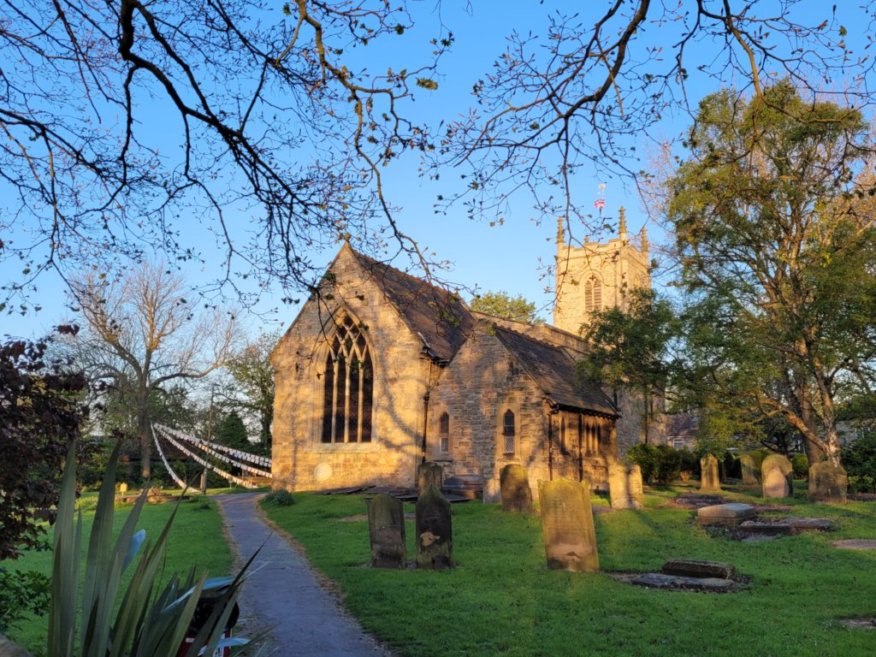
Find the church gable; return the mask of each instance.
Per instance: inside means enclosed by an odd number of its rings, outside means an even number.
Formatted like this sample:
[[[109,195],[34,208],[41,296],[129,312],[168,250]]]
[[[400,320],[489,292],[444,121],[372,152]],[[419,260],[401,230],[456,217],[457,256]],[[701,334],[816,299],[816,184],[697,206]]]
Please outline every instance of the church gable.
[[[303,489],[341,487],[367,483],[407,484],[413,481],[421,447],[423,420],[423,399],[429,388],[433,358],[420,331],[413,330],[386,291],[387,277],[381,280],[363,267],[358,255],[346,244],[330,267],[319,290],[304,306],[272,354],[276,386],[273,435],[275,472],[290,488]]]

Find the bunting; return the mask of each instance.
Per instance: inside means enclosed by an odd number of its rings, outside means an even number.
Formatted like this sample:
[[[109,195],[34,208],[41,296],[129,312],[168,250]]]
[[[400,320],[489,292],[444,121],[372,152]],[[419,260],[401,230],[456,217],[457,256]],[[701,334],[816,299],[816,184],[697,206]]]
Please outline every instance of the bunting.
[[[154,427],[163,437],[169,440],[173,439],[182,440],[196,445],[202,450],[215,458],[256,476],[267,478],[271,478],[272,474],[270,471],[262,470],[233,459],[233,458],[217,451],[220,445],[189,436],[183,433],[160,424],[155,424]],[[245,454],[243,452],[220,446],[238,454]],[[260,457],[255,455],[248,455],[251,457],[260,459],[264,461],[264,457]],[[268,465],[270,465],[270,460],[268,459]]]
[[[258,486],[250,481],[236,476],[212,464],[186,447],[178,440],[170,434],[165,432],[161,436],[165,439],[177,449],[185,454],[201,465],[213,471],[225,479],[245,488],[257,488]]]

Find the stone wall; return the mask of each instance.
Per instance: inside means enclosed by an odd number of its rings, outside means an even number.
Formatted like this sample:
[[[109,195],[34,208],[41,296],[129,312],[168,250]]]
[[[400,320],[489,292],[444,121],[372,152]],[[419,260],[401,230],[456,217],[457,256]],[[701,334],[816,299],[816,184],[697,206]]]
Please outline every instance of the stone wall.
[[[488,332],[479,332],[468,340],[445,371],[430,398],[430,418],[428,438],[430,458],[444,464],[446,475],[478,474],[484,477],[485,491],[497,492],[500,469],[509,463],[519,463],[527,468],[531,483],[540,478],[548,478],[543,456],[546,452],[546,416],[542,393],[514,361],[499,340]],[[508,409],[515,414],[515,449],[513,453],[504,453],[503,416]],[[440,416],[444,411],[449,414],[450,448],[448,453],[440,452],[439,431]]]
[[[363,275],[353,255],[347,250],[342,250],[331,268],[332,287],[329,294],[308,300],[298,317],[278,344],[272,356],[275,373],[275,411],[272,431],[274,486],[291,490],[324,489],[370,483],[407,486],[413,485],[421,451],[425,396],[430,375],[438,367],[422,355],[422,341],[409,330],[392,304],[387,301],[377,285]],[[324,385],[323,374],[328,338],[333,334],[335,319],[342,309],[363,327],[372,357],[374,374],[373,393],[372,439],[370,443],[321,443]]]
[[[563,476],[578,479],[577,452],[561,453],[559,449],[559,418],[544,400],[545,394],[525,372],[497,338],[486,329],[471,337],[447,368],[430,396],[428,442],[428,457],[443,464],[446,476],[476,474],[484,478],[485,499],[491,500],[498,497],[500,471],[508,463],[520,464],[526,468],[533,493],[537,497],[537,481]],[[584,460],[585,477],[597,483],[606,479],[604,454],[587,454]],[[507,409],[515,414],[515,451],[507,454],[504,448],[503,419]],[[442,453],[440,441],[440,418],[445,411],[449,416],[450,451]],[[553,463],[549,463],[548,450],[549,430],[555,443]],[[604,432],[606,449],[610,449],[611,434],[607,424]],[[577,413],[566,413],[574,419],[577,427]],[[592,418],[591,422],[608,422]]]

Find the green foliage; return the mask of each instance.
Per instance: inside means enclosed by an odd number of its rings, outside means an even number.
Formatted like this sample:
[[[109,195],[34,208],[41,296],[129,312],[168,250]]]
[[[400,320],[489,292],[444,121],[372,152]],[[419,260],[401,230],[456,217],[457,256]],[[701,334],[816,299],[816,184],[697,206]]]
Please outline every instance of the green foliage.
[[[474,297],[469,304],[472,310],[494,316],[520,322],[533,323],[537,321],[535,304],[525,299],[522,295],[512,296],[505,291],[485,292]]]
[[[791,461],[794,478],[803,479],[808,476],[809,465],[809,461],[805,454],[799,454],[799,453],[792,456]]]
[[[700,468],[699,459],[693,452],[685,448],[678,450],[680,462],[680,470],[686,472],[696,475],[699,473]]]
[[[66,361],[50,358],[48,338],[37,342],[10,341],[0,345],[0,475],[0,560],[17,558],[23,548],[39,547],[45,526],[34,516],[34,509],[50,509],[55,505],[58,495],[59,474],[68,445],[78,437],[85,410],[82,401],[87,382],[81,373],[68,371]],[[76,331],[67,327],[67,333]]]
[[[289,506],[295,503],[295,499],[290,492],[284,489],[276,489],[264,497],[264,504],[274,506]]]
[[[216,592],[217,602],[205,624],[199,631],[188,654],[195,655],[204,646],[208,655],[219,645],[222,632],[239,591],[240,577],[210,580],[192,569],[184,576],[173,574],[162,589],[157,586],[175,511],[153,544],[145,545],[145,531],[135,529],[146,498],[145,492],[138,499],[115,538],[113,533],[115,470],[118,449],[113,453],[99,494],[85,558],[85,575],[80,587],[79,567],[82,560],[82,516],[76,517],[75,465],[71,448],[64,471],[56,524],[47,646],[47,657],[106,657],[144,655],[155,657],[175,657],[188,629],[201,593]],[[135,562],[139,553],[139,557],[127,586],[122,586],[122,573]]]
[[[869,431],[843,449],[843,463],[849,476],[849,484],[856,492],[876,492],[876,431]]]
[[[222,421],[219,425],[216,431],[215,440],[221,444],[237,449],[247,450],[250,446],[247,434],[246,428],[241,418],[236,412],[232,411]]]
[[[872,220],[873,201],[867,194],[873,180],[860,174],[871,143],[860,111],[832,103],[802,98],[790,82],[778,82],[747,102],[740,102],[737,92],[728,89],[704,98],[687,142],[690,154],[670,182],[669,218],[675,232],[686,302],[682,317],[686,330],[689,389],[710,406],[746,412],[750,418],[780,417],[806,438],[809,456],[824,454],[839,460],[834,401],[841,395],[872,386],[874,373],[867,363],[876,346],[876,335],[870,330],[876,311],[876,232]]]
[[[583,377],[602,381],[609,385],[632,385],[644,391],[660,393],[666,388],[671,371],[670,354],[673,339],[677,336],[678,329],[673,309],[667,300],[658,298],[654,291],[642,289],[635,289],[629,293],[627,308],[614,307],[597,313],[585,334],[590,346],[586,359],[580,363],[579,371]]]
[[[644,483],[670,484],[677,479],[682,471],[694,473],[698,472],[699,466],[697,457],[688,450],[678,450],[668,445],[655,445],[648,443],[640,443],[631,447],[627,453],[627,461],[639,465],[641,469]]]
[[[638,443],[628,450],[626,458],[629,463],[639,465],[644,482],[649,484],[654,482],[658,468],[658,460],[659,456],[656,447],[649,443]]]
[[[270,362],[270,356],[280,337],[279,333],[265,333],[236,352],[226,362],[225,367],[233,379],[235,385],[227,390],[228,404],[242,413],[249,413],[258,418],[260,429],[260,443],[264,453],[270,453],[271,441],[271,425],[273,418],[274,386],[273,368]]]
[[[680,474],[682,462],[682,458],[680,452],[669,445],[657,445],[657,469],[655,475],[655,479],[658,483],[667,484],[676,480]]]
[[[37,571],[29,570],[9,570],[0,566],[0,633],[7,633],[9,628],[18,624],[29,614],[41,615],[47,612],[49,604],[49,579],[43,574]]]

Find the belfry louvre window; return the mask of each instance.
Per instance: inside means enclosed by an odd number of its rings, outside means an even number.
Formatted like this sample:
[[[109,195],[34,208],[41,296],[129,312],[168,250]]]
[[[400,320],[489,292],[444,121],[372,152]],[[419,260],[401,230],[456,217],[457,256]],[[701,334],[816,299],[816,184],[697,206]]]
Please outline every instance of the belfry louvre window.
[[[600,311],[602,304],[602,298],[601,282],[595,278],[591,278],[585,285],[585,311],[589,312]]]
[[[324,373],[324,404],[321,443],[351,443],[371,441],[373,396],[373,366],[367,341],[360,328],[349,316],[345,316],[330,339]]]

